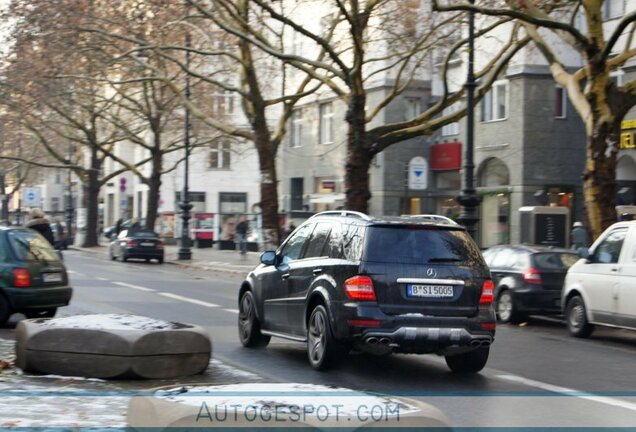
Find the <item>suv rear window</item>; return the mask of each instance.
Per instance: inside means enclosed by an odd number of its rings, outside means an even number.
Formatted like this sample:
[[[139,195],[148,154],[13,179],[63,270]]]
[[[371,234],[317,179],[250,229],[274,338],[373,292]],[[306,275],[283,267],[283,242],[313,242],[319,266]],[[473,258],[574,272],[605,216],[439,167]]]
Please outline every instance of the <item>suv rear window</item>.
[[[368,230],[365,257],[365,261],[389,263],[415,264],[465,262],[484,263],[480,252],[466,231],[415,226],[371,226]]]
[[[42,261],[55,262],[59,261],[59,257],[57,253],[46,239],[35,231],[29,230],[10,230],[7,234],[10,243],[18,259],[24,261]]]
[[[533,255],[534,266],[541,270],[566,270],[579,260],[580,257],[576,254],[570,253],[558,253],[548,252],[546,253],[537,253]]]

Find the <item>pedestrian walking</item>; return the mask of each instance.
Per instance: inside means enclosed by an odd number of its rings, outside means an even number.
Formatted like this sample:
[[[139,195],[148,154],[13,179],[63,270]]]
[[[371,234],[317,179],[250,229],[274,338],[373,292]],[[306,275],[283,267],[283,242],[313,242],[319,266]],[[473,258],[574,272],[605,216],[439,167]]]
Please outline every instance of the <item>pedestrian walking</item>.
[[[49,243],[53,246],[55,246],[55,241],[54,237],[49,221],[45,216],[44,212],[38,208],[33,208],[30,212],[29,220],[25,226],[38,232],[44,236]]]
[[[249,224],[246,219],[244,215],[240,217],[239,222],[236,226],[236,232],[238,236],[239,244],[239,249],[241,254],[246,254],[247,233],[249,228]]]
[[[116,236],[120,233],[122,229],[123,219],[121,218],[119,218],[116,223],[115,228],[115,232]]]
[[[572,249],[577,250],[581,248],[587,247],[587,231],[584,226],[582,222],[576,221],[573,225],[570,235],[571,237],[571,241]]]
[[[60,218],[58,217],[55,221],[54,225],[52,228],[54,236],[54,245],[56,250],[60,251],[64,249],[64,244],[66,240],[66,235],[64,227]]]

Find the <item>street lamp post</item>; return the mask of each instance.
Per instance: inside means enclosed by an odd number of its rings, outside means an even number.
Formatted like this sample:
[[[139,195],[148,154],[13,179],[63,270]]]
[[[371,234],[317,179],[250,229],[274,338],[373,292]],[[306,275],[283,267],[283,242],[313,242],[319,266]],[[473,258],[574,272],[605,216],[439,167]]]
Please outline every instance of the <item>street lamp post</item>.
[[[72,229],[73,220],[74,212],[72,196],[72,171],[70,167],[73,151],[73,145],[69,143],[68,156],[68,163],[69,167],[67,175],[67,185],[66,202],[66,206],[65,210],[66,214],[67,238],[69,242],[73,240]]]
[[[466,228],[469,234],[475,239],[476,235],[476,227],[479,220],[477,209],[481,200],[476,192],[474,184],[474,94],[476,85],[474,71],[474,11],[468,11],[468,40],[469,44],[468,55],[466,89],[467,98],[466,137],[466,144],[464,162],[464,186],[461,194],[458,198],[458,202],[462,205],[462,209],[458,219]],[[474,6],[474,0],[469,0],[470,4]]]
[[[184,146],[185,150],[184,171],[184,182],[180,205],[181,211],[182,224],[181,243],[178,252],[178,260],[191,260],[191,241],[189,233],[189,221],[191,217],[190,212],[192,205],[189,200],[189,189],[188,185],[189,177],[190,136],[190,111],[186,103],[185,110],[185,117]],[[185,95],[186,102],[190,101],[190,81],[189,77],[190,55],[189,46],[190,48],[190,34],[186,32],[186,38],[185,42],[186,50],[186,59],[185,64],[186,68]]]

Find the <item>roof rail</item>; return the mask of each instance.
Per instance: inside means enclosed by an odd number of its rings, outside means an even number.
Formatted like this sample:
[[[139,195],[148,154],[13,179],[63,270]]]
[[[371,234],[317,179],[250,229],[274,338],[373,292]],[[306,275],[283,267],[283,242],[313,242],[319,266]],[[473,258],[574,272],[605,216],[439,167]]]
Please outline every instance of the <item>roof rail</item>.
[[[365,220],[373,220],[370,216],[364,213],[355,211],[345,210],[334,210],[330,211],[324,211],[313,215],[310,219],[315,217],[322,216],[337,216],[354,217]]]
[[[419,219],[436,223],[446,224],[453,225],[459,225],[458,223],[449,218],[445,216],[434,214],[426,214],[406,215],[406,214],[401,216],[415,219]]]

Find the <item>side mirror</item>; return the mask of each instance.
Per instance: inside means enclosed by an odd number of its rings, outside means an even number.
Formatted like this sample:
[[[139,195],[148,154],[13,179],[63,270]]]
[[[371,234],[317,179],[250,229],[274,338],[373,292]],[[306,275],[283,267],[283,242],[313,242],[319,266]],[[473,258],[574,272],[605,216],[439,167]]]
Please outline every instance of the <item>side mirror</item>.
[[[268,266],[270,265],[274,265],[276,261],[276,252],[274,251],[266,251],[261,254],[260,259],[261,263]]]

